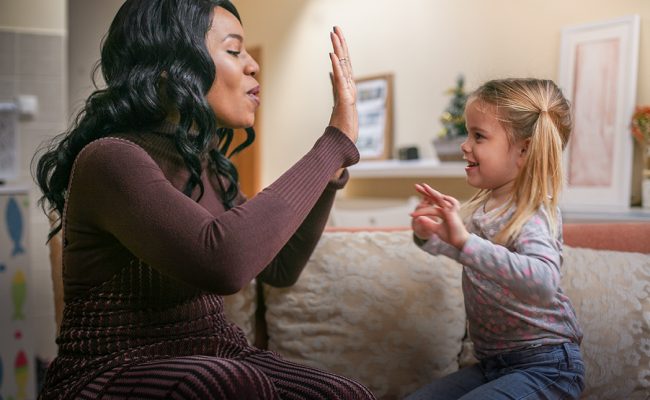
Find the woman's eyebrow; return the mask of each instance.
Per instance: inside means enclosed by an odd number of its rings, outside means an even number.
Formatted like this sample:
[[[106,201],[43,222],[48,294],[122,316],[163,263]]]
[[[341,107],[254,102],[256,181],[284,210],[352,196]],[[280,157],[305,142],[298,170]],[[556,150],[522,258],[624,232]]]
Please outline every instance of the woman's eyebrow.
[[[222,41],[222,42],[228,40],[226,39],[232,38],[236,39],[242,42],[243,42],[243,36],[242,36],[238,34],[232,33],[227,35],[226,35]]]

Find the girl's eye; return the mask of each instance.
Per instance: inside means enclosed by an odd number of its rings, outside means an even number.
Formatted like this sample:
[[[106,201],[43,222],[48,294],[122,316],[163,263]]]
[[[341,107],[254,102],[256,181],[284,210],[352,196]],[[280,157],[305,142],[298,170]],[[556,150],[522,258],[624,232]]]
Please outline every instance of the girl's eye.
[[[241,52],[239,51],[229,50],[226,52],[236,57],[240,55]]]
[[[483,134],[479,133],[480,132],[475,132],[474,134],[476,139],[480,139],[484,138]]]

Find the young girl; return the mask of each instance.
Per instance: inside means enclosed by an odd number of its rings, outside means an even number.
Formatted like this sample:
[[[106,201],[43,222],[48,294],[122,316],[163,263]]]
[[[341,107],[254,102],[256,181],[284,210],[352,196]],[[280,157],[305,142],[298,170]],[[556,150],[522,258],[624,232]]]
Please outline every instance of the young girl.
[[[411,215],[415,241],[423,250],[433,254],[443,254],[463,264],[463,289],[470,334],[479,363],[441,378],[413,393],[408,399],[528,399],[578,399],[584,386],[584,367],[579,348],[582,336],[575,313],[568,298],[559,287],[562,261],[562,227],[558,198],[562,183],[562,153],[571,132],[571,116],[569,104],[553,81],[532,79],[508,79],[487,82],[470,96],[465,112],[469,136],[461,147],[464,156],[468,183],[479,190],[462,208],[455,198],[440,193],[425,184],[415,186],[424,198]]]

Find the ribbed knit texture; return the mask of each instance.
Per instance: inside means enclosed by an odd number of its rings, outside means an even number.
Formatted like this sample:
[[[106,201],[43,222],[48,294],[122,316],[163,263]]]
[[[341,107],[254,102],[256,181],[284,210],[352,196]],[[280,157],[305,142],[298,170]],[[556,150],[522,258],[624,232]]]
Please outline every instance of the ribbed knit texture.
[[[328,127],[323,135],[317,142],[313,149],[299,161],[279,179],[267,189],[271,191],[276,192],[293,206],[298,215],[306,215],[313,205],[320,192],[314,190],[309,197],[305,195],[304,188],[312,185],[317,182],[326,182],[332,177],[332,171],[342,166],[346,167],[357,162],[359,158],[358,153],[353,146],[346,146],[341,154],[341,132],[332,127]],[[330,156],[337,153],[341,158]]]
[[[221,203],[217,177],[207,171],[201,176],[206,192],[197,204],[198,190],[189,199],[180,192],[189,175],[171,140],[174,127],[165,127],[159,133],[122,134],[92,142],[76,157],[64,217],[64,288],[66,304],[58,340],[59,354],[49,368],[40,398],[45,399],[207,399],[211,398],[262,399],[372,399],[372,394],[361,385],[346,378],[286,361],[273,353],[248,346],[242,330],[225,319],[221,294],[239,289],[256,275],[269,284],[286,285],[294,282],[319,239],[336,191],[348,179],[346,174],[338,181],[329,181],[339,167],[355,162],[359,156],[351,142],[335,129],[329,127],[310,152],[275,183],[246,203],[241,195],[235,208],[227,212]]]
[[[87,296],[66,304],[60,334],[58,339],[59,353],[47,372],[45,389],[41,394],[43,398],[68,398],[86,385],[99,373],[107,371],[119,366],[123,368],[152,359],[197,355],[211,355],[228,358],[239,354],[251,351],[241,330],[227,321],[223,313],[223,302],[220,296],[202,293],[180,282],[166,278],[147,266],[134,262],[109,281],[90,291]],[[48,391],[51,382],[53,387]]]

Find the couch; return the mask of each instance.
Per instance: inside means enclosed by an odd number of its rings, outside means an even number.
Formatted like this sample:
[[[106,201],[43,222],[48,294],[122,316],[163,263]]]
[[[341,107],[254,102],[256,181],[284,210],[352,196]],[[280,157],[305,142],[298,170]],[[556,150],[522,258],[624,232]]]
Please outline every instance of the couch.
[[[461,287],[461,266],[444,256],[432,256],[418,249],[412,242],[412,232],[407,229],[338,229],[326,230],[297,284],[289,288],[274,288],[253,283],[240,292],[226,298],[226,313],[245,330],[250,342],[278,353],[289,359],[354,378],[368,386],[381,399],[399,399],[435,378],[452,372],[475,361],[466,334],[466,318]],[[565,247],[562,287],[573,303],[585,335],[581,346],[587,369],[585,399],[646,400],[650,398],[650,223],[566,224],[564,228]]]
[[[250,342],[281,354],[286,358],[354,378],[368,386],[381,399],[398,399],[435,378],[474,362],[470,343],[465,336],[466,324],[461,285],[461,269],[459,264],[442,256],[431,256],[415,247],[409,229],[338,229],[325,231],[297,284],[289,288],[274,288],[253,282],[237,294],[225,298],[226,313],[243,328]],[[565,237],[563,288],[572,301],[585,334],[582,347],[587,369],[585,399],[646,400],[650,398],[650,222],[638,223],[564,224]],[[56,237],[50,244],[57,322],[63,307],[61,284],[60,243]]]

